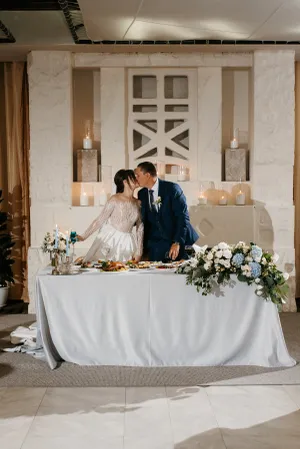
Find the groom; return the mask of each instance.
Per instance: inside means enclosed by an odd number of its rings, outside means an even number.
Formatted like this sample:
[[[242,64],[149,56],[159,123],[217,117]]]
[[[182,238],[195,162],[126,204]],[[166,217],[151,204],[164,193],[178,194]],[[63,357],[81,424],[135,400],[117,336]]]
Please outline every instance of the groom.
[[[137,182],[142,189],[138,192],[138,197],[141,202],[144,227],[144,250],[149,256],[149,260],[154,261],[179,260],[187,257],[185,250],[185,245],[192,245],[199,237],[191,225],[190,221],[185,197],[181,188],[177,184],[159,179],[158,180],[156,168],[151,162],[144,162],[139,164],[135,171]]]

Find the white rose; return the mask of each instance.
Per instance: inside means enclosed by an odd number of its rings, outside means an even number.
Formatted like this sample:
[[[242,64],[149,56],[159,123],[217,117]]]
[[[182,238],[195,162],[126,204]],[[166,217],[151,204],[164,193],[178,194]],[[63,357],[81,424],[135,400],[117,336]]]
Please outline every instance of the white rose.
[[[279,255],[276,253],[274,253],[274,255],[272,257],[273,262],[276,263],[279,259]]]
[[[250,278],[251,276],[251,272],[249,271],[247,271],[245,275],[246,275],[246,277]]]
[[[283,277],[286,282],[289,278],[289,274],[285,272],[284,274],[283,272]]]
[[[262,291],[261,290],[257,290],[256,293],[258,296],[262,296]]]
[[[255,257],[254,260],[255,262],[260,263],[261,259],[261,257]]]
[[[229,249],[227,249],[223,251],[223,255],[226,259],[230,259],[232,257],[232,253],[231,252]]]
[[[211,265],[210,263],[206,262],[204,265],[204,269],[207,271],[210,269]]]
[[[224,242],[220,242],[218,245],[218,248],[222,250],[224,249],[228,249],[229,245]]]
[[[258,291],[263,290],[263,286],[259,285],[258,284],[257,289]]]
[[[58,247],[60,251],[66,250],[65,249],[65,245],[64,241],[60,241]]]
[[[230,268],[231,265],[229,260],[225,260],[224,263],[225,268]]]
[[[213,255],[212,252],[209,252],[206,257],[207,260],[212,260],[213,259]]]
[[[192,258],[191,260],[190,258],[190,266],[192,267],[196,267],[198,263],[198,260],[196,258]]]
[[[263,265],[266,265],[267,263],[266,259],[263,257],[261,261],[262,266]]]
[[[222,250],[220,250],[216,252],[216,256],[217,258],[221,258],[223,254]]]
[[[245,259],[245,261],[249,262],[253,262],[251,261],[253,260],[251,256],[247,256]]]
[[[260,279],[258,278],[256,278],[255,281],[256,284],[259,284],[260,283]]]

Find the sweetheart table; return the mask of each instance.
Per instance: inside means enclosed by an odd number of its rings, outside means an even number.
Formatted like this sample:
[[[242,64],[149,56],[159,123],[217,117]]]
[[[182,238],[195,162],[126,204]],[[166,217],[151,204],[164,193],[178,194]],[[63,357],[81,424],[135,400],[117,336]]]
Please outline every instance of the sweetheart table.
[[[230,365],[255,365],[267,367],[290,367],[296,364],[287,351],[277,308],[273,303],[265,301],[255,295],[254,288],[237,281],[234,286],[228,286],[205,297],[196,291],[195,287],[186,285],[185,276],[163,271],[106,273],[91,271],[69,276],[52,276],[49,268],[39,271],[36,279],[37,305],[37,316],[39,331],[47,362],[53,370],[61,360],[83,365],[156,366],[207,366]]]

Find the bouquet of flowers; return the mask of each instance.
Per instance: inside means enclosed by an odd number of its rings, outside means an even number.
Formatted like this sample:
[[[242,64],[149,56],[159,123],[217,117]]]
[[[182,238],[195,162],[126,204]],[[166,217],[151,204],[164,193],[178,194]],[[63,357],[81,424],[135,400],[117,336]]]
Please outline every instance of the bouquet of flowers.
[[[61,255],[66,253],[66,238],[64,234],[59,231],[58,234],[58,245],[56,250],[55,247],[55,231],[56,233],[55,229],[52,234],[49,232],[46,233],[44,238],[42,244],[41,248],[44,253],[49,253],[51,254],[55,250]]]
[[[288,293],[288,288],[287,281],[290,276],[286,273],[282,273],[276,266],[279,256],[264,252],[260,247],[253,243],[247,244],[243,242],[233,245],[229,245],[224,242],[222,242],[212,248],[208,248],[207,246],[201,247],[194,257],[186,261],[177,269],[177,273],[186,275],[187,284],[195,285],[198,292],[201,288],[202,295],[208,295],[216,285],[225,285],[229,283],[231,279],[231,275],[236,275],[239,282],[245,282],[249,285],[255,284],[255,291],[257,295],[276,304],[280,304],[284,303]]]

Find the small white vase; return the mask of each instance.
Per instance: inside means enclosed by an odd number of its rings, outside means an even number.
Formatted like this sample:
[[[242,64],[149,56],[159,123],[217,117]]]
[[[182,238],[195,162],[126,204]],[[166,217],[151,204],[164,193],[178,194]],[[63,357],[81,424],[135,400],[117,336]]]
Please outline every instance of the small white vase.
[[[0,287],[0,309],[4,307],[6,304],[8,296],[9,288],[9,287]]]

